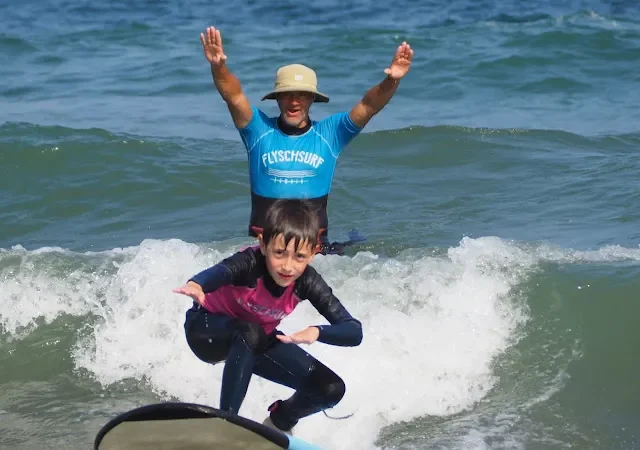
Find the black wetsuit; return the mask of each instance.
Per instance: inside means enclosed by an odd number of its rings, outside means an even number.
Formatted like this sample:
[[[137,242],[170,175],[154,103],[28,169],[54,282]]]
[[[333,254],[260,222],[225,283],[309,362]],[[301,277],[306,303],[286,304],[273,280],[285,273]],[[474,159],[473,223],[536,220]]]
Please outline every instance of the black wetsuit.
[[[187,341],[194,354],[203,361],[214,364],[226,360],[222,381],[220,408],[237,414],[245,396],[252,373],[296,390],[292,397],[284,401],[279,400],[269,407],[273,423],[282,430],[290,430],[299,419],[331,407],[341,400],[345,392],[345,385],[340,377],[297,345],[281,343],[275,336],[281,332],[274,328],[286,314],[279,310],[284,303],[308,300],[331,325],[320,325],[318,342],[341,346],[358,346],[362,339],[362,324],[350,315],[320,275],[310,265],[291,287],[278,286],[268,273],[264,257],[257,246],[239,252],[190,279],[199,284],[207,296],[203,306],[196,303],[187,311],[185,325]],[[261,296],[261,302],[254,301],[257,295]],[[274,308],[268,307],[273,302]],[[225,314],[220,312],[230,310]]]

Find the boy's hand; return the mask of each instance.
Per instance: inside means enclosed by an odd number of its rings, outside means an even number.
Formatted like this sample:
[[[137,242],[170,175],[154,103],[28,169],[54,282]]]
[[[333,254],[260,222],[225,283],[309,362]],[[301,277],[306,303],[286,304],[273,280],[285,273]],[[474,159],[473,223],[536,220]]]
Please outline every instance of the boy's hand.
[[[320,336],[320,330],[316,327],[308,327],[294,334],[286,335],[278,334],[276,337],[286,344],[312,344],[318,340],[318,336]]]
[[[201,305],[202,305],[205,299],[205,295],[200,285],[192,281],[190,281],[181,287],[172,290],[172,292],[182,294],[191,297],[195,301]]]

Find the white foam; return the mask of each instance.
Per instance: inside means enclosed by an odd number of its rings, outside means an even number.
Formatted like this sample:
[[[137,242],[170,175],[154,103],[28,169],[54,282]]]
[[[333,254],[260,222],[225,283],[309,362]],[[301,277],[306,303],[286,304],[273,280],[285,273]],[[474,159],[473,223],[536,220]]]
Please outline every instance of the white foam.
[[[617,245],[608,245],[596,250],[575,250],[559,248],[548,245],[541,245],[535,252],[536,256],[541,260],[563,263],[579,263],[624,262],[635,263],[640,261],[640,249],[636,248],[627,248]]]
[[[333,421],[319,414],[302,421],[297,428],[299,435],[327,448],[371,448],[380,429],[388,424],[425,415],[449,415],[472,407],[496,383],[491,371],[491,361],[513,341],[517,327],[525,317],[517,301],[510,297],[511,288],[523,279],[520,270],[533,259],[500,239],[466,239],[446,256],[403,257],[396,259],[381,259],[367,252],[352,258],[332,256],[316,258],[314,265],[326,278],[351,312],[364,323],[364,343],[357,348],[339,348],[317,343],[309,347],[309,351],[342,376],[347,384],[346,398],[329,414],[338,416],[355,412],[355,416],[347,420]],[[106,305],[104,321],[97,324],[90,339],[79,343],[74,355],[77,366],[89,370],[104,385],[130,378],[145,380],[155,391],[186,401],[218,406],[222,366],[205,365],[191,353],[184,338],[183,319],[191,299],[171,293],[171,289],[181,284],[190,276],[223,258],[226,254],[177,241],[145,241],[132,259],[120,265],[105,293]],[[266,408],[273,400],[290,396],[290,389],[253,377],[241,414],[260,421],[266,416]],[[324,321],[307,302],[282,323],[281,329],[287,333]]]
[[[497,238],[488,237],[476,239],[466,238],[443,254],[415,248],[389,260],[364,251],[353,257],[319,256],[313,262],[348,308],[363,323],[364,341],[360,347],[342,348],[316,343],[307,349],[344,378],[348,389],[344,399],[329,415],[340,416],[356,412],[350,419],[333,421],[320,413],[302,421],[296,429],[300,436],[327,448],[370,449],[383,426],[428,415],[446,416],[473,408],[496,383],[491,362],[519,338],[518,328],[527,318],[526,302],[518,297],[519,285],[535,272],[539,261],[582,262],[640,260],[640,250],[611,247],[584,252],[541,246],[522,246]],[[192,275],[222,259],[243,245],[217,244],[207,247],[176,240],[163,241],[147,240],[136,247],[105,252],[77,254],[60,248],[27,251],[19,247],[0,251],[0,323],[9,335],[16,335],[23,326],[38,327],[38,317],[50,322],[61,314],[99,316],[88,335],[84,329],[72,356],[78,368],[89,371],[104,387],[127,379],[142,380],[163,397],[218,406],[222,365],[210,366],[197,359],[188,348],[183,333],[184,315],[192,300],[170,292]],[[292,391],[254,376],[240,414],[261,422],[271,401],[289,396]],[[324,321],[308,303],[304,303],[282,323],[281,329],[289,333]],[[483,445],[475,430],[461,436],[464,446]]]
[[[23,246],[15,246],[8,250],[0,249],[0,329],[11,335],[26,334],[38,326],[38,318],[41,322],[49,323],[63,314],[82,316],[88,314],[98,303],[99,293],[108,279],[102,275],[111,268],[112,261],[127,254],[128,250],[118,249],[102,253],[88,253],[80,255],[61,248],[49,247],[28,251]]]

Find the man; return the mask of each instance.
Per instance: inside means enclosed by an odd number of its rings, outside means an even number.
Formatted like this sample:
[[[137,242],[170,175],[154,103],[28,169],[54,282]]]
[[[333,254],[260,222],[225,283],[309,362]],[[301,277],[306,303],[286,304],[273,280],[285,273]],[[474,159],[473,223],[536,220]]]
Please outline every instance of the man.
[[[227,105],[234,123],[240,134],[248,153],[252,204],[248,235],[257,237],[262,228],[266,210],[276,199],[308,199],[317,207],[322,229],[321,239],[326,251],[328,226],[327,201],[337,160],[341,152],[364,127],[388,102],[397,90],[400,79],[409,71],[414,52],[405,41],[399,46],[389,67],[384,70],[386,77],[378,84],[370,89],[350,111],[334,114],[321,121],[312,121],[308,114],[313,102],[329,102],[329,97],[318,90],[316,74],[312,69],[297,63],[278,68],[274,89],[262,99],[276,99],[280,110],[280,116],[270,118],[256,107],[252,107],[242,89],[240,81],[228,70],[220,30],[210,27],[200,36],[205,56],[210,64],[214,84]]]

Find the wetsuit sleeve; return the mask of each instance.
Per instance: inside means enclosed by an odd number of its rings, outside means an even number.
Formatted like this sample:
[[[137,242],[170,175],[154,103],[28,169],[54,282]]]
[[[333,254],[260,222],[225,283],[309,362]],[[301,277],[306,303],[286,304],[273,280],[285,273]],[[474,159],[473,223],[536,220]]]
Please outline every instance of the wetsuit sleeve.
[[[318,341],[331,345],[342,346],[356,346],[360,344],[363,338],[361,322],[354,318],[346,309],[339,300],[333,293],[331,289],[320,275],[310,266],[308,266],[304,275],[303,274],[304,282],[300,293],[301,297],[309,300],[319,313],[329,321],[330,325],[316,325],[320,331]]]
[[[252,271],[256,264],[255,252],[250,248],[236,253],[217,264],[205,270],[190,278],[188,281],[193,281],[201,286],[205,294],[216,290],[222,286],[236,283]]]
[[[265,114],[256,107],[252,105],[252,117],[249,123],[243,128],[238,128],[239,133],[248,153],[251,152],[258,142],[269,132],[271,128],[268,123],[268,119]]]

